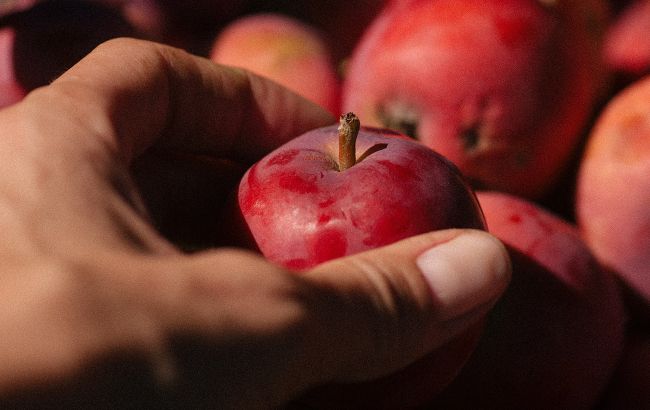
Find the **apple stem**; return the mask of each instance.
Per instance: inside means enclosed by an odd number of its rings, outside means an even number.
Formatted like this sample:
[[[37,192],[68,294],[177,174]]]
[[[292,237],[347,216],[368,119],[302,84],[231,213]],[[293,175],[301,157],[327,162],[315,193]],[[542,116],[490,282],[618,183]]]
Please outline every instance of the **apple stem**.
[[[356,141],[360,128],[360,122],[357,116],[353,112],[349,112],[340,116],[340,124],[338,128],[339,138],[339,170],[343,171],[355,165],[356,161]]]

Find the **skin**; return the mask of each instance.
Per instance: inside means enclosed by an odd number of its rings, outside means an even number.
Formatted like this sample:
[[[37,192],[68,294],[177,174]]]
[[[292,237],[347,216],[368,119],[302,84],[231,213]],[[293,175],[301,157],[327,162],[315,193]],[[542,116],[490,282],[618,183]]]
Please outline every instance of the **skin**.
[[[164,45],[120,38],[103,44],[48,86],[35,90],[19,103],[0,111],[0,230],[0,284],[0,407],[39,408],[54,403],[61,408],[198,408],[271,408],[283,405],[310,387],[333,381],[360,381],[390,373],[452,339],[484,316],[507,285],[510,271],[509,260],[501,242],[486,233],[468,230],[450,230],[424,234],[356,256],[331,261],[298,276],[250,252],[225,247],[184,254],[155,230],[128,171],[147,153],[166,151],[232,159],[248,165],[294,136],[333,120],[322,109],[274,84],[240,70],[232,70]],[[175,196],[162,203],[193,202],[198,198]]]

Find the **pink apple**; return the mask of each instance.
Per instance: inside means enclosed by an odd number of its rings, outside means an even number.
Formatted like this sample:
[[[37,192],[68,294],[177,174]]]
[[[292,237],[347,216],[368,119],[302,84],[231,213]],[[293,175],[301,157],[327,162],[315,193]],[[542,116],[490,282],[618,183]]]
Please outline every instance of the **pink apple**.
[[[10,28],[0,28],[0,108],[10,105],[19,101],[27,94],[27,90],[17,81],[15,72],[13,54],[13,47],[15,35],[15,31]]]
[[[646,74],[650,73],[650,2],[639,0],[624,9],[608,30],[604,50],[604,57],[609,69],[633,79],[637,79]]]
[[[604,8],[600,2],[513,0],[397,0],[390,3],[368,28],[351,58],[343,88],[342,109],[355,112],[370,125],[397,129],[415,138],[450,159],[476,186],[519,194],[531,198],[538,198],[547,192],[561,174],[575,149],[601,90],[603,69],[598,48]]]
[[[489,231],[503,241],[510,250],[513,266],[512,282],[489,316],[482,337],[472,355],[457,377],[433,404],[432,408],[459,409],[590,409],[596,402],[614,371],[623,347],[625,316],[621,295],[613,276],[600,266],[580,237],[577,228],[528,201],[508,194],[479,191],[477,195],[485,216]]]
[[[611,100],[600,115],[589,137],[579,172],[577,184],[576,209],[577,220],[584,237],[596,256],[605,264],[614,270],[624,281],[650,304],[650,90],[650,76],[634,83]]]
[[[269,154],[246,172],[238,189],[237,204],[243,227],[251,234],[249,246],[260,251],[270,260],[292,269],[303,270],[328,260],[388,244],[416,234],[447,228],[469,228],[484,229],[483,217],[473,192],[455,166],[429,148],[396,133],[381,129],[361,128],[355,138],[355,116],[350,113],[340,117],[343,123],[310,131],[292,140]],[[309,403],[324,402],[331,408],[343,408],[356,405],[360,408],[400,408],[422,404],[446,386],[469,356],[478,339],[482,326],[477,326],[405,370],[373,382],[348,385],[327,386],[309,394]]]
[[[416,234],[444,228],[483,228],[483,218],[473,193],[457,169],[443,157],[423,145],[392,132],[363,127],[356,138],[356,152],[348,162],[355,164],[346,168],[339,158],[339,132],[335,124],[303,134],[274,151],[250,168],[243,177],[238,192],[238,206],[257,248],[270,260],[293,269],[305,269],[328,260],[385,245]]]
[[[321,33],[311,26],[295,18],[280,14],[256,14],[242,17],[232,22],[221,31],[215,40],[210,55],[211,59],[218,63],[244,68],[269,78],[324,107],[334,114],[339,114],[340,85],[328,46]]]

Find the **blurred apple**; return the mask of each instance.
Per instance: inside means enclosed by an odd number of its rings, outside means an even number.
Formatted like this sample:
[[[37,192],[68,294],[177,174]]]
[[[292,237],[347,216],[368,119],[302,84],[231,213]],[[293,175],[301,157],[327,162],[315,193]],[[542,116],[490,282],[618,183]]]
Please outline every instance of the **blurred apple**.
[[[27,94],[27,90],[16,80],[13,56],[13,49],[15,34],[14,30],[10,28],[2,28],[0,31],[0,108],[10,105],[19,101]]]
[[[214,62],[244,68],[271,79],[322,106],[335,115],[339,114],[340,85],[332,60],[331,53],[321,33],[311,26],[292,17],[275,13],[252,14],[236,19],[224,28],[215,39],[210,55]]]
[[[489,231],[502,240],[509,249],[514,267],[511,284],[488,317],[485,329],[476,349],[458,376],[433,404],[433,408],[456,409],[590,409],[595,404],[610,378],[619,359],[623,346],[625,314],[620,292],[613,276],[600,266],[580,237],[577,228],[527,200],[503,193],[478,191],[477,195],[485,216]]]
[[[436,150],[454,162],[476,187],[500,190],[535,199],[545,194],[560,176],[580,140],[602,88],[603,70],[599,47],[605,8],[600,1],[468,0],[395,0],[386,7],[365,33],[350,60],[343,88],[342,109],[356,112],[370,124],[400,130]]]
[[[604,50],[604,59],[609,69],[625,77],[621,80],[629,82],[641,77],[645,74],[650,74],[650,1],[638,0],[623,10],[612,24],[607,33]]]
[[[582,160],[577,182],[576,215],[583,236],[597,257],[606,265],[613,269],[632,288],[639,292],[650,304],[650,77],[646,77],[630,86],[612,99],[599,117],[591,134]]]

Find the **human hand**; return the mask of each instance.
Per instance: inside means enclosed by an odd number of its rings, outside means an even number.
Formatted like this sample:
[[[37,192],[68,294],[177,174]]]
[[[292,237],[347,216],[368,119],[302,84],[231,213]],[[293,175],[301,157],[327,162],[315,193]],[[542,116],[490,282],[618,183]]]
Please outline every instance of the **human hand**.
[[[188,170],[213,177],[214,190],[199,199],[198,215],[206,214],[232,183],[238,167],[246,166],[291,137],[334,120],[325,111],[267,81],[244,72],[219,66],[167,46],[122,38],[105,43],[47,87],[36,90],[22,102],[0,112],[0,225],[2,232],[0,267],[0,402],[16,407],[53,405],[59,408],[173,407],[260,408],[281,406],[307,389],[323,383],[367,380],[395,371],[449,341],[483,317],[508,284],[510,267],[503,245],[487,233],[472,231],[441,231],[410,238],[387,247],[329,262],[299,276],[273,265],[251,252],[222,248],[184,254],[155,229],[129,172],[135,168],[146,199],[157,207],[160,219],[173,221],[176,210],[196,199],[188,194],[164,201],[169,192],[156,186],[156,171],[164,168],[166,162],[188,171],[184,158],[199,156],[210,165]],[[224,180],[218,178],[226,168],[231,172]]]

